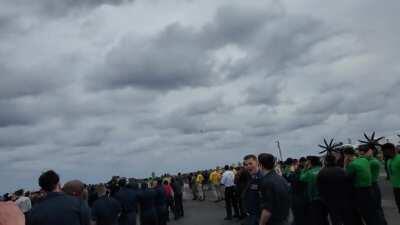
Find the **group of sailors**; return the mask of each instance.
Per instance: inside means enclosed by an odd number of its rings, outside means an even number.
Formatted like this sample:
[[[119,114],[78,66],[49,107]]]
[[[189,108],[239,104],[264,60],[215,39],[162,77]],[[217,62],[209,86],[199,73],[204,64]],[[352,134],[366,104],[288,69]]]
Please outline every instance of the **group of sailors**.
[[[217,201],[221,200],[220,190],[224,189],[224,195],[226,211],[226,220],[237,218],[247,225],[364,225],[386,225],[387,223],[382,206],[381,192],[379,184],[380,171],[384,167],[393,189],[394,199],[400,214],[400,153],[394,144],[390,143],[380,144],[381,138],[375,139],[375,133],[370,137],[364,135],[367,139],[357,146],[334,144],[332,139],[330,143],[325,140],[325,145],[319,145],[325,150],[319,153],[324,156],[313,155],[296,159],[289,158],[284,162],[277,162],[272,155],[264,153],[258,156],[248,155],[244,157],[243,166],[235,167],[225,166],[224,171],[217,168],[211,172],[200,172],[192,175],[192,190],[194,199],[204,200],[205,190],[211,187]],[[208,182],[204,182],[206,174],[209,174]],[[209,183],[216,184],[210,186]]]
[[[138,220],[143,225],[166,225],[170,220],[171,213],[175,220],[177,220],[184,216],[184,212],[182,200],[184,183],[183,178],[179,173],[177,176],[161,179],[145,180],[139,183],[135,181],[131,182],[124,178],[115,177],[108,183],[87,186],[79,180],[74,180],[67,182],[61,188],[59,175],[51,169],[43,173],[39,178],[39,185],[41,188],[41,198],[32,198],[16,196],[20,191],[7,200],[13,200],[15,204],[9,204],[4,202],[0,204],[0,209],[5,208],[3,212],[11,212],[5,216],[0,211],[0,224],[9,225],[112,225],[136,225]],[[18,212],[11,213],[15,206],[19,207]],[[19,216],[23,215],[23,223]],[[24,205],[19,203],[24,201]]]

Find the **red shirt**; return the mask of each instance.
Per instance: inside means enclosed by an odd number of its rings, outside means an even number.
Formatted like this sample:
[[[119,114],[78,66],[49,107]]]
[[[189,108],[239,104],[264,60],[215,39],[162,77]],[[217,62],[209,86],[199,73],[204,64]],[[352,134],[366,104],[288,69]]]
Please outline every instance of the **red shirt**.
[[[173,191],[172,187],[168,184],[167,185],[163,185],[163,187],[167,197],[172,197]]]

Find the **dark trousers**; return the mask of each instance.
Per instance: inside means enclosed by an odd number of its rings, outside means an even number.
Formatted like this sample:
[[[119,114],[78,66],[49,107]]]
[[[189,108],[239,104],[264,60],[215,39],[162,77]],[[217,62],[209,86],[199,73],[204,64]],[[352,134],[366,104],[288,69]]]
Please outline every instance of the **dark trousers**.
[[[235,216],[239,216],[239,212],[237,203],[237,199],[235,195],[235,191],[234,187],[226,187],[225,190],[225,200],[226,214],[227,218],[232,218],[232,207],[234,210],[234,214]]]
[[[166,206],[164,207],[160,207],[156,209],[157,213],[158,221],[158,225],[166,225],[167,221],[167,215],[168,211]]]
[[[182,198],[182,193],[178,194],[176,194],[174,195],[175,211],[175,219],[180,218],[178,217],[182,217],[184,216],[184,212]]]
[[[399,212],[400,214],[400,188],[395,188],[393,189],[394,193],[395,201]]]
[[[355,208],[353,206],[351,202],[346,199],[331,199],[326,202],[326,203],[328,210],[329,216],[331,220],[331,224],[334,225],[363,225],[363,224],[359,215]]]
[[[321,200],[314,200],[309,203],[309,224],[312,225],[329,225],[328,218],[328,211],[326,207]]]
[[[380,188],[377,182],[374,182],[372,186],[372,190],[374,198],[376,208],[378,216],[379,221],[381,225],[387,225],[387,222],[385,218],[384,212],[382,206],[381,193]]]
[[[126,213],[122,213],[119,219],[119,224],[122,225],[136,225],[136,213],[134,212],[130,212]]]
[[[292,208],[293,215],[294,219],[293,225],[306,225],[308,224],[306,220],[307,206],[307,205],[306,201],[304,197],[300,195],[293,195]]]
[[[250,214],[245,218],[244,225],[259,225],[259,219],[260,215],[254,215]]]
[[[369,187],[367,188],[356,188],[355,191],[355,205],[366,225],[376,225],[380,224],[379,222],[378,215],[375,202],[374,197],[372,190],[373,189]]]

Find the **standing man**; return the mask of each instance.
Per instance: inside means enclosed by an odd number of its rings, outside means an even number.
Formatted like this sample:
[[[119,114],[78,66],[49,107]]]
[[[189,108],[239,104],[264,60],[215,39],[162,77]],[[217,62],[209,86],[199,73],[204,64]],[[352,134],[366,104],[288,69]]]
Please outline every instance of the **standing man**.
[[[400,214],[400,154],[396,153],[396,149],[394,145],[391,143],[387,143],[382,146],[382,149],[388,153],[389,160],[388,161],[388,170],[391,183],[393,187],[394,197],[395,195],[395,201],[399,212]]]
[[[22,194],[24,194],[24,190],[22,188],[14,193],[15,199],[14,199],[16,204],[24,214],[26,218],[28,215],[32,207],[31,200],[27,197]]]
[[[306,183],[307,187],[306,196],[308,204],[308,215],[310,219],[310,224],[315,225],[329,225],[328,218],[328,214],[327,210],[320,197],[317,186],[317,177],[321,169],[321,162],[319,157],[315,156],[307,156],[307,168],[308,168],[305,172],[300,175],[300,181]]]
[[[221,190],[220,186],[221,178],[221,173],[220,175],[219,170],[218,166],[215,170],[210,173],[210,177],[209,179],[212,186],[212,189],[216,200],[214,201],[217,202],[218,202],[222,200],[222,194],[220,190]]]
[[[244,191],[244,203],[246,211],[247,217],[244,225],[259,225],[260,213],[261,213],[260,204],[259,190],[261,176],[261,172],[259,169],[257,157],[254,155],[248,155],[244,157],[244,167],[246,171],[250,174],[250,179],[248,182]]]
[[[70,196],[62,193],[60,186],[58,174],[51,170],[49,170],[41,175],[39,178],[39,185],[46,193],[46,197],[41,202],[34,206],[31,212],[29,222],[28,224],[33,225],[90,225],[90,210],[87,204],[82,199]]]
[[[351,198],[352,192],[352,185],[344,169],[338,166],[337,158],[332,154],[327,154],[325,158],[325,166],[319,173],[317,177],[317,185],[320,196],[323,201],[328,209],[328,210],[332,225],[354,225],[359,224],[357,218],[354,214],[354,209],[352,206]]]
[[[234,210],[234,217],[237,218],[239,217],[239,211],[235,195],[235,186],[234,181],[235,175],[228,165],[225,166],[225,171],[222,176],[221,180],[221,184],[225,187],[225,201],[226,215],[225,220],[232,220],[232,207]]]
[[[175,214],[175,220],[179,219],[179,218],[184,216],[183,203],[183,189],[184,185],[180,174],[177,174],[179,175],[175,178],[172,178],[171,181],[171,185],[174,192],[174,196]]]
[[[106,192],[107,192],[106,188],[104,184],[100,184],[95,187],[98,198],[93,202],[91,214],[92,220],[96,225],[118,225],[118,220],[122,210],[120,203],[115,199],[111,197],[107,196]]]
[[[275,159],[273,155],[267,153],[263,153],[258,156],[258,160],[260,165],[262,177],[260,181],[261,209],[261,214],[260,218],[259,225],[288,225],[289,223],[290,197],[290,193],[288,184],[284,178],[276,173],[274,169],[275,165]]]
[[[203,201],[205,200],[205,196],[203,187],[204,177],[202,173],[202,172],[199,171],[196,177],[196,180],[195,180],[197,192],[198,200]]]
[[[122,208],[122,212],[120,217],[119,220],[120,225],[136,225],[136,216],[138,200],[138,193],[134,190],[130,188],[127,187],[127,182],[126,178],[122,178],[118,181],[119,191],[115,193],[114,197],[120,204]]]
[[[354,149],[350,148],[345,148],[343,151],[345,159],[345,165],[346,171],[349,177],[352,181],[354,192],[354,203],[357,210],[360,215],[367,225],[375,225],[379,224],[379,222],[376,208],[374,198],[371,187],[372,185],[372,181],[371,168],[368,159],[362,156],[357,157]]]
[[[369,160],[371,172],[372,192],[374,197],[376,210],[379,217],[380,223],[382,225],[387,225],[387,222],[385,218],[384,213],[382,206],[381,199],[381,191],[378,182],[378,180],[380,172],[381,163],[378,159],[374,157],[374,148],[376,147],[367,144],[363,144],[358,147],[358,148],[360,155],[364,157]]]

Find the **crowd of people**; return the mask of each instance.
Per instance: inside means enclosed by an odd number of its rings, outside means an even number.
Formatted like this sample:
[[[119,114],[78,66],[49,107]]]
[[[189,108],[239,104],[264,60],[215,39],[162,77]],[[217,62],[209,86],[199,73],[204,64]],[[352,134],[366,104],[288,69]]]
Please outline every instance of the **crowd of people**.
[[[184,216],[183,199],[183,194],[184,178],[180,175],[144,180],[127,179],[123,177],[113,177],[110,182],[104,184],[102,183],[95,185],[86,185],[82,182],[78,180],[67,181],[61,188],[59,175],[54,170],[50,170],[43,173],[39,178],[38,182],[41,189],[39,192],[31,193],[19,190],[11,195],[7,194],[3,196],[2,203],[0,203],[0,224],[3,225],[79,225],[135,225],[139,220],[141,225],[166,225],[170,220],[171,214],[175,220],[178,220]],[[13,200],[14,204],[10,204]]]
[[[204,201],[207,193],[212,193],[215,203],[225,199],[226,220],[239,219],[246,225],[276,225],[280,224],[303,225],[386,225],[387,223],[382,206],[381,192],[378,181],[380,171],[384,169],[393,188],[394,200],[400,214],[400,158],[399,147],[391,143],[380,144],[381,138],[375,139],[375,133],[370,137],[364,135],[366,139],[357,146],[352,145],[334,144],[333,140],[329,143],[325,140],[325,145],[320,145],[324,150],[318,155],[312,155],[298,159],[289,158],[284,161],[278,161],[271,154],[249,155],[244,157],[242,166],[226,166],[222,169],[218,167],[214,170],[200,171],[189,175],[190,186],[194,200]]]
[[[86,225],[90,224],[107,225],[135,225],[138,219],[141,225],[166,225],[172,214],[175,220],[185,216],[182,201],[184,183],[187,183],[193,195],[193,200],[205,201],[208,193],[212,193],[215,203],[225,200],[226,220],[232,220],[236,218],[246,225],[387,225],[382,205],[381,193],[378,179],[383,167],[393,187],[394,199],[400,214],[400,155],[398,147],[391,143],[380,144],[381,138],[375,139],[374,133],[358,146],[329,143],[325,140],[325,145],[319,145],[324,149],[319,156],[312,155],[298,159],[287,158],[285,162],[279,161],[272,154],[264,153],[257,156],[250,154],[243,157],[243,165],[218,167],[213,170],[200,171],[188,174],[141,180],[113,177],[109,183],[88,186],[77,180],[67,182],[61,188],[59,175],[51,170],[44,173],[38,178],[41,191],[32,193],[19,190],[11,195],[4,195],[0,207],[0,224],[22,225],[26,219],[26,224],[35,225]],[[13,205],[6,201],[14,201]],[[13,219],[12,223],[6,222]]]

